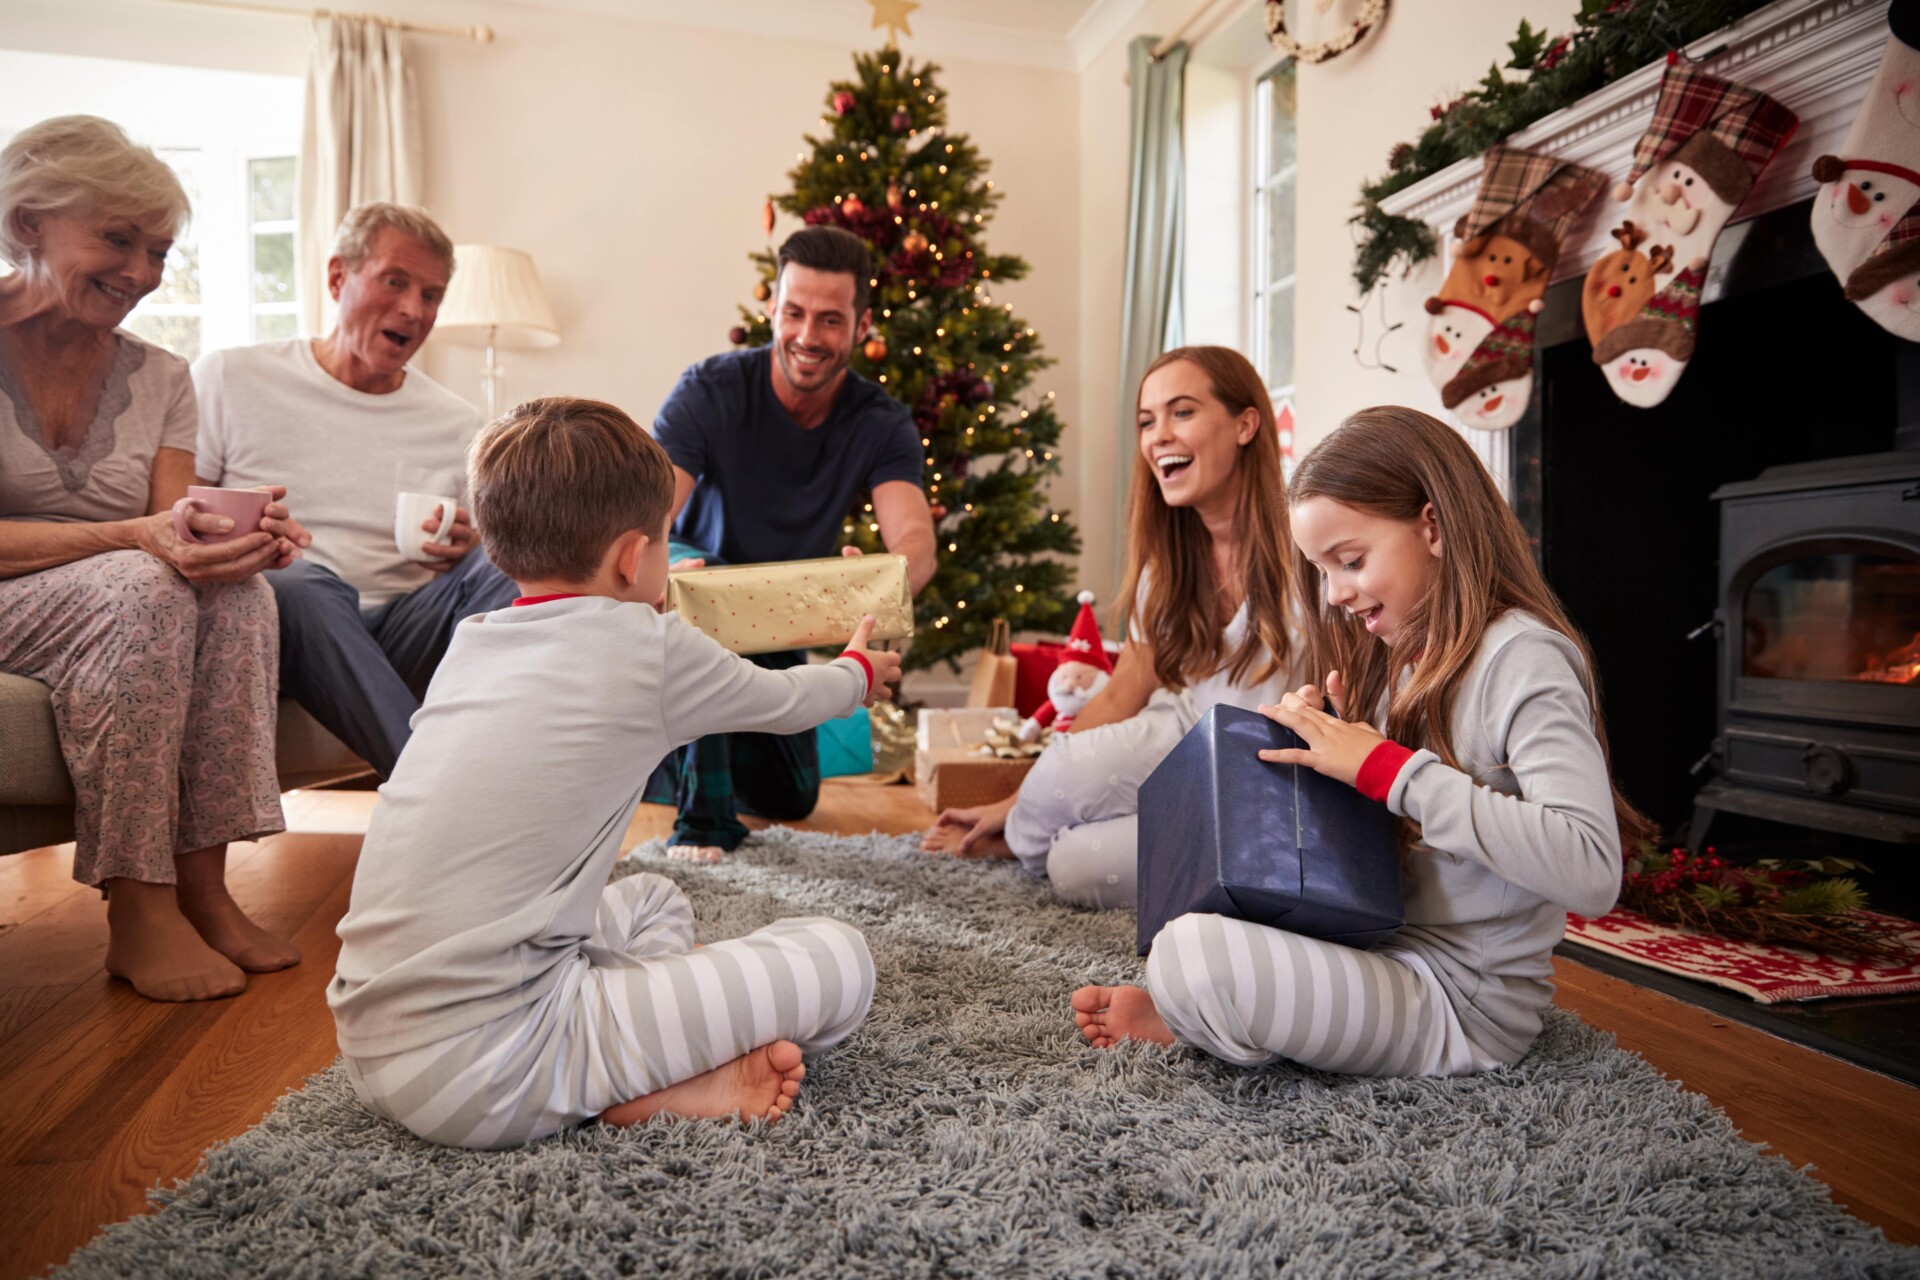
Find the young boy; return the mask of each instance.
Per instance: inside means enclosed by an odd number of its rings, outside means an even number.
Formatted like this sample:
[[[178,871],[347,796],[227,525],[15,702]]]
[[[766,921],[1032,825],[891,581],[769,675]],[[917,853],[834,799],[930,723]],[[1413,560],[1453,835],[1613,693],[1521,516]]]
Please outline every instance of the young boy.
[[[835,662],[774,672],[738,658],[673,615],[656,612],[667,582],[667,527],[675,484],[667,454],[622,411],[600,402],[552,397],[523,404],[481,431],[469,453],[473,514],[493,560],[522,590],[514,605],[461,623],[413,724],[413,735],[381,797],[362,848],[329,1001],[350,1080],[365,1105],[431,1141],[479,1149],[514,1147],[594,1117],[625,1125],[660,1114],[778,1118],[793,1105],[807,1053],[834,1046],[864,1020],[875,981],[861,934],[831,919],[793,919],[694,951],[691,907],[671,881],[648,873],[606,883],[649,771],[669,750],[707,734],[742,731],[793,733],[848,713],[898,679],[899,656],[867,649],[871,616]]]

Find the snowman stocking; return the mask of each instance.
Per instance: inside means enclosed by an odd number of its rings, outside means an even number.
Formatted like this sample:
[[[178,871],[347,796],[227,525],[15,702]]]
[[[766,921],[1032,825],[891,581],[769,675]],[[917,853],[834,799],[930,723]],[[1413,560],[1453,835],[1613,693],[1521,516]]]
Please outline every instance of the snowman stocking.
[[[1494,341],[1499,330],[1515,317],[1535,313],[1548,284],[1568,228],[1606,185],[1601,173],[1551,156],[1497,144],[1485,153],[1483,175],[1472,207],[1457,225],[1452,264],[1440,293],[1424,303],[1431,319],[1423,355],[1428,374],[1446,402],[1446,390],[1486,343],[1511,347],[1511,336]]]
[[[1527,308],[1501,322],[1479,343],[1456,374],[1442,387],[1442,402],[1465,425],[1488,431],[1512,428],[1524,414],[1530,402],[1533,380],[1533,356],[1535,319],[1543,304],[1536,299]]]
[[[1920,193],[1920,0],[1895,0],[1888,15],[1891,31],[1863,106],[1844,139],[1841,156],[1823,155],[1814,162],[1813,175],[1823,185],[1815,198],[1812,213],[1813,238],[1835,275],[1845,283],[1846,294],[1883,327],[1908,340],[1920,340],[1920,249],[1913,224]]]
[[[1630,222],[1645,235],[1649,257],[1661,250],[1682,270],[1639,309],[1594,340],[1594,359],[1621,400],[1643,408],[1662,402],[1670,393],[1692,355],[1697,330],[1699,291],[1715,240],[1773,155],[1787,142],[1799,122],[1796,115],[1767,95],[1700,71],[1670,55],[1650,125],[1637,144],[1632,173],[1615,191],[1616,200],[1629,201]],[[1588,288],[1605,287],[1593,275],[1617,255],[1609,255],[1589,273]]]

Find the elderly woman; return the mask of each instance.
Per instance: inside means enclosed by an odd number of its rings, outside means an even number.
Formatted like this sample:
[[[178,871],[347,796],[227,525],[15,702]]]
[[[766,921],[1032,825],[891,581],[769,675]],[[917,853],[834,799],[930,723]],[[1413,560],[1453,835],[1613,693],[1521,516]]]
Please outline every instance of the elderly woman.
[[[169,512],[194,479],[195,399],[184,361],[117,328],[158,283],[174,236],[190,210],[172,170],[109,121],[65,116],[28,128],[0,151],[0,255],[16,270],[0,278],[0,670],[37,679],[50,688],[63,753],[77,794],[75,878],[105,891],[110,932],[106,968],[154,1000],[207,1000],[240,992],[246,974],[292,966],[299,952],[250,921],[226,891],[226,843],[284,830],[273,759],[278,631],[273,596],[259,572],[289,563],[308,539],[273,492],[260,528],[228,541],[202,544],[177,535]],[[189,517],[195,533],[226,532],[232,521],[202,513]]]

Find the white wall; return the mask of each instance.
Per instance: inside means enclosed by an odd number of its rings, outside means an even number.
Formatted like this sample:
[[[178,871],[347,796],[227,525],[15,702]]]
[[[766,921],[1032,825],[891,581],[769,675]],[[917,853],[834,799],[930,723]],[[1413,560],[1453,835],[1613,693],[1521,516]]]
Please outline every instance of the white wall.
[[[420,22],[492,25],[498,38],[492,46],[430,35],[410,39],[428,143],[427,202],[456,241],[506,244],[532,254],[554,304],[564,341],[550,352],[505,352],[503,398],[564,393],[604,397],[646,421],[686,364],[728,347],[726,335],[757,277],[745,255],[764,244],[759,219],[764,198],[783,189],[805,133],[817,129],[828,83],[852,74],[850,47],[469,0],[382,0],[382,12]],[[1063,367],[1043,374],[1036,391],[1056,390],[1062,419],[1078,427],[1079,277],[1078,82],[1071,72],[941,59],[952,129],[974,136],[1005,199],[986,234],[990,248],[1027,257],[1032,276],[993,291],[1031,323]],[[298,19],[200,10],[140,0],[7,0],[0,4],[0,47],[302,75],[308,35]],[[424,357],[431,374],[479,402],[480,352],[436,337]],[[1076,474],[1054,486],[1059,505],[1074,507]],[[783,215],[776,240],[798,225]]]

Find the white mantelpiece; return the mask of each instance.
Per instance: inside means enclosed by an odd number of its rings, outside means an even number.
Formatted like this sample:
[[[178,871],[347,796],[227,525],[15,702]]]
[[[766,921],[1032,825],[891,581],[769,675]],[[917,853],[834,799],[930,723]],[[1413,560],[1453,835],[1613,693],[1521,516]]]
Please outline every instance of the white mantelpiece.
[[[1781,0],[1685,48],[1708,72],[1770,94],[1796,113],[1801,123],[1786,147],[1772,160],[1715,247],[1702,302],[1718,298],[1726,266],[1743,239],[1741,221],[1812,196],[1819,186],[1811,176],[1812,160],[1822,154],[1835,154],[1863,102],[1888,37],[1887,0]],[[1635,144],[1649,123],[1664,68],[1655,62],[1508,137],[1510,145],[1547,152],[1606,173],[1616,183],[1630,171]],[[1426,320],[1417,303],[1441,281],[1454,224],[1470,207],[1484,166],[1478,156],[1459,162],[1379,202],[1387,213],[1423,220],[1434,229],[1442,251],[1401,288],[1390,310],[1413,336],[1425,333]],[[1571,229],[1553,273],[1553,282],[1583,276],[1595,260],[1619,246],[1608,232],[1621,221],[1623,207],[1604,193]],[[1511,469],[1510,433],[1461,428],[1505,492]],[[1438,409],[1438,400],[1423,387],[1416,394]]]
[[[1857,114],[1888,37],[1887,0],[1781,0],[1733,26],[1687,46],[1689,56],[1703,59],[1702,70],[1772,95],[1797,114],[1801,124],[1734,215],[1735,223],[1812,196],[1819,187],[1810,174],[1815,156],[1839,153],[1841,140]],[[1541,151],[1602,171],[1617,182],[1628,174],[1635,145],[1650,120],[1664,67],[1656,62],[1508,137],[1510,145]],[[1445,245],[1456,221],[1469,210],[1483,168],[1476,157],[1459,162],[1380,202],[1385,212],[1429,222]],[[1582,276],[1596,259],[1619,247],[1608,231],[1619,223],[1618,204],[1604,194],[1572,229],[1552,276],[1555,281]]]

